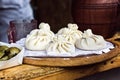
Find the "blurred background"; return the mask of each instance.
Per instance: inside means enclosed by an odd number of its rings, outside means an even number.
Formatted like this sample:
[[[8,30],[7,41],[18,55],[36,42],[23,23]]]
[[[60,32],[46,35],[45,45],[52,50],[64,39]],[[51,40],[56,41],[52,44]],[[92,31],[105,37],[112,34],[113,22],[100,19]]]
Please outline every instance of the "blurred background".
[[[38,25],[40,22],[46,22],[50,24],[51,28],[52,31],[56,32],[62,27],[66,27],[68,23],[74,23],[74,21],[72,17],[72,9],[71,11],[72,7],[72,0],[32,0],[31,3],[32,7],[34,11],[34,15],[35,19],[39,20],[38,21]],[[114,28],[114,30],[110,29],[112,30],[111,32],[115,31],[114,32],[120,31],[120,26],[119,28],[120,24],[120,7],[118,7],[117,16],[117,22]],[[108,34],[106,30],[106,33],[104,31],[103,33]],[[112,33],[111,35],[113,35]]]
[[[38,23],[43,22],[49,23],[50,27],[51,25],[51,30],[55,32],[56,32],[62,27],[68,26],[67,25],[68,23],[73,22],[73,20],[71,16],[71,1],[73,0],[32,0],[31,2],[34,12],[34,16],[36,20],[37,18],[38,22]]]

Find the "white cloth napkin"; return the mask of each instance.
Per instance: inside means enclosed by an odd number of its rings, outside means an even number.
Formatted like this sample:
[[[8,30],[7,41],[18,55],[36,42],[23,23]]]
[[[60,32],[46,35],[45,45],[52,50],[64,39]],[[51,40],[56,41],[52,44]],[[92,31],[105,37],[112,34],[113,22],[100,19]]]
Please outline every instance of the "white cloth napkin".
[[[54,52],[38,51],[33,51],[26,49],[25,48],[25,52],[24,56],[29,56],[33,57],[31,56],[36,57],[73,57],[86,55],[95,54],[101,54],[106,53],[110,51],[110,49],[113,49],[114,47],[115,46],[111,43],[106,41],[106,47],[100,50],[96,50],[92,51],[91,49],[91,51],[81,50],[76,48],[75,51],[75,53],[63,53],[57,54]],[[18,44],[24,47],[25,47],[24,45],[25,41],[25,38],[22,39],[16,42]]]

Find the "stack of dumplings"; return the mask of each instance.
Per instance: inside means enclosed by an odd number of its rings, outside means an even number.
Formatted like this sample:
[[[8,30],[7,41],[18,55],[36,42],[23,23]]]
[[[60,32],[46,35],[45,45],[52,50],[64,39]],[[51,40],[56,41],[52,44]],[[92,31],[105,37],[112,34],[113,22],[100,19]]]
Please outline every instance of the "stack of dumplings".
[[[57,54],[62,53],[75,53],[76,48],[80,49],[81,50],[95,50],[102,49],[106,46],[106,42],[102,36],[93,34],[91,29],[89,29],[85,31],[84,32],[84,33],[79,30],[78,31],[78,27],[77,24],[73,24],[69,23],[68,26],[68,27],[61,28],[55,35],[50,29],[50,27],[48,23],[40,23],[39,28],[40,29],[35,29],[30,32],[31,33],[27,35],[25,43],[25,47],[30,50],[44,50],[48,53],[51,52],[51,53],[53,52]]]

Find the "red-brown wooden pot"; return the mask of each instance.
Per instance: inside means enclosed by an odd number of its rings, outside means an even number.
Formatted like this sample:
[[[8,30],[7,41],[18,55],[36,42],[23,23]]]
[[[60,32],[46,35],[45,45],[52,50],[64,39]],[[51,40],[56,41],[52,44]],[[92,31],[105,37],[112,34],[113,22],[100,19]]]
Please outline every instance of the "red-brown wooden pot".
[[[104,38],[108,38],[112,37],[112,36],[115,32],[117,28],[116,27],[117,11],[118,4],[118,0],[73,0],[72,3],[72,15],[74,22],[78,24],[80,30],[83,31],[89,28],[93,30],[93,33],[98,34],[104,36]]]

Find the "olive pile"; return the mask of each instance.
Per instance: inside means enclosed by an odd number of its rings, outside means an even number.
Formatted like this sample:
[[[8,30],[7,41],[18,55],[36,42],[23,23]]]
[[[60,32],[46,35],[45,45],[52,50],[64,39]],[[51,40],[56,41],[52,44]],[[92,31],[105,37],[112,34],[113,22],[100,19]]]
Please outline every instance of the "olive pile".
[[[20,49],[16,47],[10,47],[3,45],[1,46],[0,47],[0,61],[3,61],[8,60],[16,55],[20,52]]]

